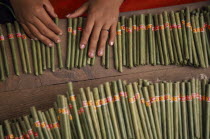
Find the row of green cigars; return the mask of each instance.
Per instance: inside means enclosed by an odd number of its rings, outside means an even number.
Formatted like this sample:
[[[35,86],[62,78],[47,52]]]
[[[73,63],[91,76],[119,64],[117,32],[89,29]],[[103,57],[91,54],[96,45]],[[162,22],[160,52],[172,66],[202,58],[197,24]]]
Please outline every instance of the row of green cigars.
[[[68,83],[68,92],[64,95],[58,95],[53,107],[45,111],[38,110],[34,107],[30,107],[31,114],[10,120],[5,120],[1,126],[0,124],[0,139],[8,138],[11,139],[15,138],[46,139],[77,139],[75,138],[84,139],[119,139],[123,138],[148,139],[171,139],[169,138],[184,139],[210,139],[210,81],[207,79],[193,79],[175,82],[167,81],[161,81],[155,83],[140,79],[136,82],[130,83],[126,81],[119,80],[105,83],[93,88],[88,87],[79,89],[79,93],[74,91],[72,82]]]

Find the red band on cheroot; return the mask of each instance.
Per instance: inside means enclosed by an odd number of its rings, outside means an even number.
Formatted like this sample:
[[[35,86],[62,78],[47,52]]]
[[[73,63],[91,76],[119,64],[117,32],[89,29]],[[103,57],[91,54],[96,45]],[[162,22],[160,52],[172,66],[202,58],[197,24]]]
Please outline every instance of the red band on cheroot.
[[[73,30],[72,34],[75,35],[77,34],[77,31],[75,30]]]
[[[171,26],[172,30],[173,28],[177,28],[177,25],[176,24],[172,24]]]
[[[152,30],[152,24],[148,24],[146,28],[146,29],[150,29],[151,28]]]
[[[164,30],[164,25],[160,25],[160,30]]]
[[[206,97],[206,102],[210,102],[210,97]]]
[[[126,32],[131,33],[132,33],[132,29],[130,28],[126,28]]]
[[[192,96],[186,96],[186,100],[188,101],[192,101]]]
[[[133,30],[137,30],[137,26],[135,25],[132,26]]]
[[[151,104],[152,103],[156,102],[156,97],[151,97],[150,100]]]
[[[125,97],[125,93],[123,91],[118,94],[122,97]]]
[[[22,34],[22,39],[26,39],[27,38],[25,34]]]
[[[135,101],[135,97],[131,97],[133,98],[129,98],[129,103],[134,103]]]
[[[82,31],[82,27],[78,27],[78,31]]]
[[[8,38],[10,39],[14,39],[14,35],[12,34],[8,34]]]
[[[1,41],[5,40],[3,35],[0,35],[0,41]]]
[[[83,101],[82,104],[83,107],[88,107],[88,105],[87,101]]]
[[[120,96],[119,95],[115,95],[114,97],[114,101],[120,101]]]
[[[140,99],[140,94],[138,93],[135,94],[135,99],[138,100],[136,99]]]
[[[140,25],[139,28],[139,30],[146,30],[146,26],[144,25]]]
[[[117,35],[121,35],[122,34],[120,29],[119,31],[118,29],[117,34]]]
[[[186,100],[186,96],[181,96],[180,99],[180,101],[185,102]]]
[[[164,26],[165,28],[169,28],[170,26],[170,24],[169,23],[165,23]]]
[[[122,25],[121,28],[121,30],[125,30],[125,25]]]
[[[177,27],[179,29],[181,29],[182,28],[180,24],[178,24]]]
[[[16,37],[19,38],[21,38],[22,34],[21,36],[21,33],[16,33]]]
[[[35,124],[35,127],[40,127],[41,125],[39,121],[37,121],[33,124]]]
[[[72,33],[72,27],[68,27],[68,32]]]
[[[107,97],[107,103],[113,102],[113,98],[111,97]]]
[[[155,26],[154,30],[157,31],[160,29],[160,26]]]
[[[69,109],[73,109],[73,105],[71,104],[69,104]]]

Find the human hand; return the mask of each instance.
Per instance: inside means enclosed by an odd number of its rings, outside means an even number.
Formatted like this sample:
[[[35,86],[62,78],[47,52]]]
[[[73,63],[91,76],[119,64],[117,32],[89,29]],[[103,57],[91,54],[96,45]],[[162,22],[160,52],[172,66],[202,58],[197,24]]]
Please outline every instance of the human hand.
[[[109,35],[109,45],[113,46],[116,34],[116,28],[119,14],[119,10],[121,3],[122,5],[123,0],[89,0],[89,1],[85,3],[78,9],[73,13],[67,15],[67,18],[74,18],[80,16],[86,12],[87,10],[88,14],[86,24],[82,35],[80,44],[80,48],[83,49],[85,48],[88,42],[89,39],[90,41],[88,54],[90,58],[94,57],[96,52],[97,46],[98,46],[97,56],[102,56],[104,53],[105,48],[108,37]]]
[[[57,43],[61,41],[58,35],[62,35],[62,32],[60,28],[55,24],[51,18],[56,18],[57,16],[52,6],[49,1],[50,0],[10,0],[12,6],[16,15],[17,19],[22,26],[28,36],[32,39],[38,39],[48,46],[54,46],[54,42]]]

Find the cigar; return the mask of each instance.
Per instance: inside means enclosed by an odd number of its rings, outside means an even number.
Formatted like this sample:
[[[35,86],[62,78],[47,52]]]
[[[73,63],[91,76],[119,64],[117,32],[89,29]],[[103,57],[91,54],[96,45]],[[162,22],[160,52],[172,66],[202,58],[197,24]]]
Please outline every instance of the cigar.
[[[154,51],[153,52],[154,64],[152,65],[157,65],[158,63],[158,66],[160,62],[159,59],[159,52],[157,51],[156,42],[155,34],[154,29],[154,24],[153,15],[152,17],[152,36],[153,42],[152,40],[153,44],[153,47]]]
[[[44,139],[44,135],[42,129],[41,130],[41,125],[37,112],[35,107],[31,107],[30,109],[32,116],[34,120],[34,124],[39,136],[39,138]]]
[[[183,48],[184,54],[184,58],[185,60],[189,60],[190,59],[189,52],[188,42],[187,39],[188,39],[186,29],[185,13],[185,11],[183,10],[181,10],[180,16],[181,20],[181,24],[183,39],[183,46],[184,50]]]
[[[140,65],[145,65],[146,63],[146,53],[145,55],[146,51],[146,33],[145,29],[146,31],[145,22],[145,15],[143,14],[141,14],[139,20],[140,25],[139,28],[140,32],[139,30],[140,34],[139,37],[141,38],[139,38],[141,43],[140,52]]]
[[[172,10],[170,16],[171,16],[172,30],[175,42],[176,50],[177,50],[177,54],[179,61],[179,63],[183,63],[183,59],[182,54],[181,44],[179,38],[178,30],[177,27],[178,29],[177,25],[174,12]]]
[[[71,130],[69,124],[70,123],[69,118],[69,111],[67,105],[68,107],[67,102],[65,96],[61,95],[58,95],[57,98],[58,107],[58,111],[60,119],[61,135],[62,138],[72,138],[71,135]]]
[[[4,133],[2,125],[0,125],[0,138],[3,139],[4,139]]]
[[[39,75],[43,74],[42,62],[41,49],[41,45],[40,47],[41,42],[37,40],[36,42],[35,40],[36,45],[37,55],[38,67]]]
[[[156,101],[158,114],[160,128],[162,129],[161,118],[161,110],[160,97],[160,93],[159,89],[160,91],[159,87],[159,83],[154,83],[154,89]]]
[[[101,65],[104,66],[106,65],[106,49],[107,45],[106,45],[103,55],[101,58]]]
[[[46,47],[42,42],[41,45],[41,49],[42,61],[42,65],[44,71],[45,69],[46,71],[47,67],[46,63],[47,65],[46,60]]]
[[[127,100],[126,97],[126,93],[123,87],[122,80],[119,80],[117,81],[118,87],[120,98],[121,105],[123,112],[125,123],[126,130],[128,138],[132,138],[133,136],[131,128],[131,124],[129,118],[129,111],[127,107],[126,100]]]
[[[131,19],[132,23],[132,39],[133,53],[133,63],[135,67],[137,64],[137,21],[136,23],[137,19],[136,15],[132,15],[132,19],[131,17],[132,21]]]
[[[121,73],[123,71],[122,67],[123,65],[122,50],[122,38],[120,26],[121,26],[120,22],[118,22],[117,29],[117,39],[118,53],[118,68],[120,69],[118,69]]]
[[[0,80],[3,81],[5,80],[5,70],[4,69],[3,61],[2,61],[4,59],[2,58],[2,54],[0,50]],[[0,49],[1,50],[1,49]]]
[[[160,124],[158,123],[160,123],[158,115],[158,111],[157,107],[156,98],[155,94],[154,85],[150,85],[148,88],[149,93],[150,95],[149,94],[151,106],[152,107],[152,111],[154,118],[154,123],[156,127],[157,135],[158,138],[162,138],[162,132],[160,126]]]
[[[52,138],[53,138],[53,137],[50,126],[47,120],[44,112],[40,112],[42,113],[43,120],[46,125],[46,128],[48,132],[49,137]]]
[[[11,48],[12,58],[14,66],[15,74],[19,76],[19,71],[17,57],[16,50],[14,42],[14,36],[12,32],[12,27],[11,23],[7,23],[6,26],[7,26],[7,30],[8,34],[9,42]]]
[[[120,137],[120,132],[118,123],[116,115],[114,106],[113,101],[112,95],[111,94],[111,90],[109,82],[106,82],[105,85],[105,92],[107,100],[109,112],[111,117],[111,120],[113,124],[114,133],[116,138],[120,138],[121,136]]]
[[[99,91],[101,102],[102,110],[104,117],[105,126],[107,130],[109,137],[110,135],[112,139],[114,137],[115,139],[115,135],[113,129],[113,121],[112,123],[111,119],[108,106],[107,107],[107,103],[108,105],[105,93],[104,86],[103,84],[99,85]]]
[[[209,133],[210,129],[210,116],[209,118],[210,112],[210,84],[207,85],[206,98],[206,118],[205,122],[206,120],[205,124],[206,122],[205,127],[205,133],[204,131],[205,135],[205,139],[208,139],[210,136],[210,131]]]
[[[86,54],[87,53],[87,48],[85,47],[85,49],[82,49],[80,50],[80,56],[79,56],[79,65],[78,65],[78,68],[81,68],[83,66],[83,61],[85,56],[88,55]],[[84,25],[85,25],[84,21],[83,21],[83,23],[82,23],[82,28],[84,28]],[[83,19],[84,20],[84,19]]]
[[[80,93],[82,102],[83,109],[84,107],[85,115],[88,125],[90,134],[92,138],[96,138],[96,134],[94,129],[91,117],[89,108],[88,107],[87,99],[85,95],[85,92],[83,88],[81,88],[79,89]]]
[[[168,16],[168,14],[165,10],[163,13],[164,25],[166,36],[168,39],[166,39],[167,44],[168,48],[169,55],[171,63],[174,63],[174,57],[172,43],[171,39],[170,26]]]
[[[20,124],[21,129],[23,134],[25,138],[30,138],[30,137],[27,131],[25,123],[21,118],[19,118],[17,119]]]
[[[189,7],[187,7],[185,12],[185,16],[186,20],[185,19],[186,23],[186,30],[187,38],[188,42],[187,40],[188,44],[188,47],[189,51],[188,49],[189,53],[190,63],[192,63],[192,58],[193,60],[192,55],[192,48],[191,35],[190,35],[192,31],[191,30],[191,26],[190,15],[190,11]]]
[[[131,68],[133,67],[134,61],[134,55],[136,55],[132,52],[134,52],[133,39],[133,33],[132,35],[133,30],[132,27],[133,23],[132,22],[132,18],[129,18],[128,21],[128,26],[127,30],[128,34],[128,48],[129,60],[128,67]]]
[[[140,64],[140,42],[139,37],[140,39],[139,35],[140,37],[140,28],[139,30],[140,22],[140,15],[137,15],[136,18],[136,52],[137,50],[136,55],[136,65],[134,66],[139,66]]]
[[[205,67],[205,63],[202,49],[201,48],[200,42],[198,36],[198,34],[195,22],[195,17],[193,14],[191,17],[192,22],[193,34],[195,42],[195,44],[197,52],[200,65],[200,66],[204,68]]]
[[[11,125],[10,127],[10,122],[8,120],[4,120],[5,130],[7,134],[6,134],[8,138],[14,138],[14,136],[12,132]]]
[[[159,16],[160,31],[160,36],[162,44],[163,48],[162,46],[164,59],[165,60],[164,63],[166,65],[168,65],[170,62],[168,54],[168,51],[166,42],[166,38],[164,26],[163,21],[163,16],[161,13]]]
[[[54,72],[55,72],[55,47],[50,47],[50,52],[51,56],[50,54],[51,63],[50,61],[51,65],[51,71]]]
[[[25,55],[26,63],[28,73],[31,74],[32,73],[30,60],[30,56],[28,48],[27,38],[25,33],[21,27],[21,32],[22,36],[21,36],[23,44],[24,51]]]
[[[182,54],[183,60],[185,60],[184,53],[183,39],[182,29],[180,17],[180,12],[176,12],[175,15],[175,20],[177,24],[177,30],[180,44]]]
[[[162,44],[160,36],[160,28],[158,19],[158,15],[156,13],[154,16],[154,30],[156,41],[156,48],[157,46],[156,50],[156,54],[157,60],[158,60],[160,61],[156,63],[163,65],[164,65],[164,58]]]
[[[55,110],[52,108],[50,108],[49,111],[50,116],[53,123],[53,125],[52,125],[55,132],[56,138],[57,139],[61,139],[61,137],[60,130],[58,129],[60,129],[59,126],[56,116]]]
[[[18,138],[17,130],[15,126],[15,122],[13,122],[11,123],[11,128],[14,136],[14,138]],[[0,135],[0,137],[2,136]],[[2,134],[0,133],[0,134]],[[2,139],[4,139],[2,138]]]
[[[76,127],[79,134],[79,136],[81,139],[84,138],[84,133],[83,135],[81,124],[77,110],[76,98],[73,91],[73,86],[71,82],[69,82],[68,85],[68,91],[70,103],[72,104],[72,108],[73,108],[72,112],[74,117],[75,117]]]
[[[150,14],[149,13],[148,18],[147,31],[148,29],[147,33],[148,31],[148,40],[149,38],[148,43],[149,57],[150,64],[153,65],[154,65],[154,56],[155,58],[154,54],[154,50],[153,39],[152,35],[153,37],[152,33],[153,35],[152,30],[153,26],[152,21],[152,14]]]
[[[23,136],[20,126],[18,122],[15,122],[15,127],[17,130],[17,134],[19,138],[23,138]]]
[[[83,19],[84,18],[80,17],[78,19],[77,31],[76,44],[75,62],[75,67],[78,67],[79,66],[79,62],[80,56],[79,58],[80,54],[81,51],[80,46],[81,32],[82,34],[81,30],[82,32]]]
[[[137,113],[140,117],[139,118],[141,119],[140,123],[141,121],[143,131],[144,133],[144,137],[147,138],[151,138],[149,137],[148,128],[146,122],[145,116],[144,113],[141,102],[140,98],[141,100],[141,98],[140,94],[138,90],[138,83],[136,82],[133,83],[134,97],[136,100],[137,110],[138,108]]]
[[[28,116],[23,116],[23,120],[24,120],[27,131],[27,132],[31,139],[34,139],[35,138],[33,132],[33,131],[30,124]]]
[[[17,21],[14,22],[14,23],[16,34],[18,44],[20,51],[21,62],[22,64],[24,74],[25,73],[27,73],[26,59],[24,49],[23,47],[23,43],[21,37],[20,27]]]
[[[110,137],[111,138],[110,132],[106,131],[108,130],[110,130],[106,128],[105,123],[103,116],[101,105],[101,101],[99,96],[99,92],[98,88],[93,88],[93,92],[94,100],[96,108],[96,110],[99,121],[101,132],[102,138],[106,138]]]
[[[201,38],[203,48],[205,63],[206,67],[210,66],[209,65],[208,52],[206,42],[206,36],[205,38],[206,33],[204,32],[206,32],[205,27],[204,18],[203,14],[201,14],[199,19],[200,23],[200,27],[201,25],[200,30],[201,34],[200,32]]]
[[[68,40],[67,45],[67,49],[66,62],[66,66],[68,70],[70,67],[71,56],[72,46],[72,29],[73,31],[72,26],[72,18],[68,18],[67,20],[68,24],[68,35],[67,42]]]
[[[121,16],[120,20],[122,36],[122,54],[123,66],[126,66],[127,61],[126,58],[127,55],[126,50],[126,35],[125,20],[125,16]],[[115,42],[116,44],[116,41]]]
[[[114,97],[114,103],[116,107],[114,108],[116,108],[117,116],[120,124],[119,128],[120,128],[122,138],[127,138],[127,134],[125,126],[124,118],[122,109],[121,104],[120,96],[118,92],[119,92],[117,85],[117,82],[115,81],[112,82],[112,87],[113,93],[112,93]]]
[[[117,71],[119,67],[119,63],[118,58],[119,60],[118,51],[118,45],[116,37],[115,40],[113,51],[115,52],[113,52],[114,54],[114,66],[116,70],[117,68]]]
[[[109,58],[110,60],[110,46],[107,42],[105,57],[105,68],[108,69],[109,69],[110,65]]]
[[[35,42],[36,41],[32,40],[31,41],[32,52],[33,60],[34,73],[37,77],[39,73],[38,72],[38,64],[37,55],[37,51],[36,47]]]
[[[50,51],[51,48],[50,47],[46,47],[46,52],[47,64],[47,68],[51,69],[49,68],[51,68],[51,49]]]
[[[174,123],[173,121],[174,125],[174,138],[179,138],[179,106],[178,104],[179,98],[178,94],[179,90],[179,82],[175,82],[177,83],[173,83],[173,113],[174,111],[173,115],[174,114],[173,119]]]
[[[84,63],[81,65],[86,66],[87,65],[88,53],[88,43],[84,50],[83,61],[82,63]]]
[[[96,135],[97,138],[101,138],[101,133],[99,123],[99,122],[94,106],[95,108],[95,105],[92,97],[92,93],[89,86],[88,88],[87,86],[86,91],[86,93],[85,94],[87,98],[87,102],[90,113],[92,119],[93,125]]]
[[[191,89],[192,87],[190,82],[188,82],[186,83],[187,89],[186,93],[187,97],[186,95],[187,105],[188,119],[189,119],[188,122],[189,136],[189,138],[194,138],[195,133],[194,129],[194,125],[193,116],[192,117],[193,113],[192,98],[192,91]]]
[[[10,73],[9,72],[9,68],[7,54],[6,52],[5,39],[3,34],[2,25],[0,25],[0,48],[2,52],[3,61],[6,74],[7,78],[8,77]]]
[[[76,46],[76,42],[77,28],[78,19],[76,18],[74,18],[73,21],[73,28],[72,37],[72,41],[71,48],[72,46],[71,53],[71,64],[70,69],[74,68],[75,64],[75,58]]]
[[[90,66],[94,66],[96,57],[95,55],[92,59],[91,57]]]
[[[53,123],[49,113],[49,111],[45,111],[44,113],[46,117],[47,122],[48,122],[51,133],[54,139],[55,137],[56,139],[56,132],[54,128],[53,127]]]
[[[141,127],[140,122],[138,118],[139,118],[138,116],[136,104],[135,100],[134,93],[132,86],[132,84],[129,84],[125,87],[127,88],[128,96],[129,104],[131,112],[132,119],[134,130],[135,136],[136,138],[140,138],[142,137],[141,133],[142,134],[144,133],[139,131],[141,131]]]

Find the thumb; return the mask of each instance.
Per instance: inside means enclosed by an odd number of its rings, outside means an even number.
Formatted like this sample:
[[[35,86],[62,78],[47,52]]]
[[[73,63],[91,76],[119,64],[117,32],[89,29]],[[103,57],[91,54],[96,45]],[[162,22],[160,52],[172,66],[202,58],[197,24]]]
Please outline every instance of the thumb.
[[[82,15],[82,13],[83,15],[85,11],[86,12],[88,8],[88,3],[86,3],[88,2],[84,3],[81,7],[76,10],[75,11],[74,13],[70,14],[69,14],[65,17],[70,18],[74,18]]]
[[[51,3],[47,0],[45,1],[44,2],[44,7],[48,14],[54,18],[58,17],[54,10],[53,5],[52,7]]]

